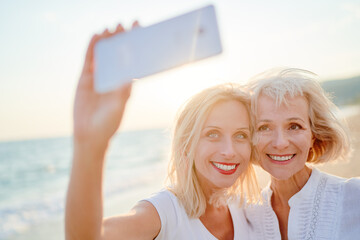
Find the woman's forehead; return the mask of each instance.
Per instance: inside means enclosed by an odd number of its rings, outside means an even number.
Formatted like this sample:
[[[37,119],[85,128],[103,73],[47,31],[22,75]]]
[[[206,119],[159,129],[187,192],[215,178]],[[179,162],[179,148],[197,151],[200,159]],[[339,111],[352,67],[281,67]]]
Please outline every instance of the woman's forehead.
[[[305,115],[302,117],[308,117],[308,113],[309,105],[307,99],[303,96],[294,96],[296,97],[286,96],[284,99],[281,103],[277,102],[277,100],[273,98],[263,94],[259,96],[257,104],[256,115],[258,116],[262,116],[272,114],[278,114],[287,115],[291,114],[295,116],[300,115]]]

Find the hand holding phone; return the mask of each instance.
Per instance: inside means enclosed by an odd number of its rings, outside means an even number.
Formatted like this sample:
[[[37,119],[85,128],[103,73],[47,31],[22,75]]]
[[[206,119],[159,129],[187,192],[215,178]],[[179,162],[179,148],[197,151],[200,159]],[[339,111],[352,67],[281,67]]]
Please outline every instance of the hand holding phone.
[[[127,32],[117,34],[109,38],[100,40],[95,46],[95,90],[100,93],[108,92],[117,88],[123,84],[134,79],[140,78],[188,63],[221,53],[222,49],[214,8],[212,5],[205,7],[159,23],[146,27],[135,28]]]

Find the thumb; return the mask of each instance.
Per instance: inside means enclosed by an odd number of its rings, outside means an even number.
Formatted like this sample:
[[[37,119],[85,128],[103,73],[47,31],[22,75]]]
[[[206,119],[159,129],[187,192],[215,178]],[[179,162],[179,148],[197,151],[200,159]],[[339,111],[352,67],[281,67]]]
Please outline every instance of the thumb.
[[[121,86],[118,90],[118,94],[121,100],[123,101],[120,101],[126,103],[129,98],[131,94],[132,86],[132,82],[128,82]]]

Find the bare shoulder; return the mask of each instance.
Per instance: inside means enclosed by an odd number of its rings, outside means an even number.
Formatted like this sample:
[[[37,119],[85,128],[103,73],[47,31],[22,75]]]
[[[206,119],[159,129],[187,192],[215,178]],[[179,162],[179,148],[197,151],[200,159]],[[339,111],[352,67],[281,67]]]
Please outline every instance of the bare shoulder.
[[[103,239],[109,240],[122,238],[120,239],[153,239],[157,236],[160,231],[161,223],[159,215],[156,209],[150,202],[146,201],[141,201],[133,207],[129,213],[117,216],[106,218],[103,223]]]

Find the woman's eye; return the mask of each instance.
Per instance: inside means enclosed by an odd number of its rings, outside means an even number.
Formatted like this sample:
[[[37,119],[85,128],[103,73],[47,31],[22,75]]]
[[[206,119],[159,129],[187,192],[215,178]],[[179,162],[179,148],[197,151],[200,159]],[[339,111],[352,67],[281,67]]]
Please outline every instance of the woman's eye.
[[[211,138],[218,138],[219,137],[219,133],[215,132],[211,132],[207,133],[207,136]]]
[[[298,124],[291,124],[290,126],[290,130],[297,130],[301,129],[301,126]]]
[[[249,136],[245,133],[244,133],[240,132],[242,133],[237,133],[235,136],[236,139],[245,139]]]
[[[263,125],[257,128],[259,129],[256,130],[261,131],[268,131],[269,130],[269,126],[267,125]]]

